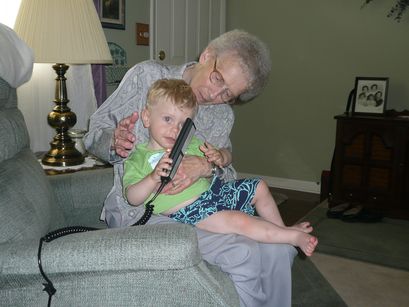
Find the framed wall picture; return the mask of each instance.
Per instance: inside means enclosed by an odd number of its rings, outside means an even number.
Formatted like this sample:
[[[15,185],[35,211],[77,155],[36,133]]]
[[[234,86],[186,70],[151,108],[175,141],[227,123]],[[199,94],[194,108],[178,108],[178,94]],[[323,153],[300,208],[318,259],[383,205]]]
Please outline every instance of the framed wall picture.
[[[355,84],[355,96],[353,105],[352,110],[352,114],[383,115],[386,105],[389,78],[373,77],[356,77]]]
[[[125,28],[125,0],[99,0],[99,14],[102,25],[105,28],[121,29],[124,30]]]

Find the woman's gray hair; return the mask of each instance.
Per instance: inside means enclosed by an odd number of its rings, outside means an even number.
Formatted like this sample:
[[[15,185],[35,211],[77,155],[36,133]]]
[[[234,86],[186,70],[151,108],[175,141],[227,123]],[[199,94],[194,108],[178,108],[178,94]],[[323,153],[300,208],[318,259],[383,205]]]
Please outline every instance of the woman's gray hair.
[[[210,42],[208,48],[214,52],[216,56],[229,53],[238,57],[242,70],[248,75],[249,83],[247,90],[237,98],[241,101],[248,101],[260,94],[260,93],[267,83],[271,68],[271,62],[269,50],[265,43],[255,36],[243,30],[232,30],[221,35]]]

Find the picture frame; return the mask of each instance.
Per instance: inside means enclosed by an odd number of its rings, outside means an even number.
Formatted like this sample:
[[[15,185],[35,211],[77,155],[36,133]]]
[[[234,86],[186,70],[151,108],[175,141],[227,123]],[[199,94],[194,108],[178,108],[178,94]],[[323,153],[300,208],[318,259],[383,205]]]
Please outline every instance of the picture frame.
[[[101,23],[103,28],[109,28],[116,29],[125,30],[125,0],[99,0],[98,6],[99,8],[98,12],[100,17]]]
[[[355,94],[352,109],[352,114],[375,115],[383,115],[386,107],[387,99],[389,78],[381,77],[356,77],[354,90]]]

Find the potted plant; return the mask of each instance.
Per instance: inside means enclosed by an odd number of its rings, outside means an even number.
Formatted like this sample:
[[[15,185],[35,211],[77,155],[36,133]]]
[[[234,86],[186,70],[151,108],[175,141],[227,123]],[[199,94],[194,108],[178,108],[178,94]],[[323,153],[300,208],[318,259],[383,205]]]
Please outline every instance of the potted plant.
[[[396,0],[396,2],[390,10],[388,14],[387,13],[387,17],[393,17],[396,21],[400,22],[403,14],[405,12],[409,5],[409,0]],[[365,0],[363,4],[363,6],[365,6],[369,3],[373,1],[374,0]]]

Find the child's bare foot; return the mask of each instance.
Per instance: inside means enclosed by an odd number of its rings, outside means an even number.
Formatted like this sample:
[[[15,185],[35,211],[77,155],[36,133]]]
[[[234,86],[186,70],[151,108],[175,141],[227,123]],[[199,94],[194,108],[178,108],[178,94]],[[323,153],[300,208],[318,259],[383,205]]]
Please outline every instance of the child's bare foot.
[[[310,223],[311,222],[303,222],[294,225],[288,228],[292,229],[306,233],[311,233],[313,229],[313,228]]]
[[[311,256],[313,253],[318,243],[318,239],[315,237],[306,233],[302,232],[301,231],[299,235],[297,238],[297,242],[296,246],[297,246],[303,251],[306,256]]]

